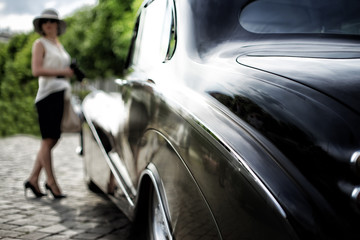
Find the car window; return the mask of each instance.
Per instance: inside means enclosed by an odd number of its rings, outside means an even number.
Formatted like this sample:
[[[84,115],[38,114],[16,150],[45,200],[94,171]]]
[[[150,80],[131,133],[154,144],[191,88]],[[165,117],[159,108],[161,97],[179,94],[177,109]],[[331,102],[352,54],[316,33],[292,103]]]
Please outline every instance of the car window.
[[[258,0],[252,2],[245,7],[241,12],[239,20],[241,26],[250,32],[257,33],[318,33],[341,34],[351,34],[360,35],[360,1],[356,0],[318,0],[314,1],[306,0]]]
[[[165,16],[164,20],[162,36],[164,40],[162,44],[162,48],[166,49],[166,55],[165,60],[170,60],[175,52],[176,46],[177,37],[176,32],[176,14],[174,5],[173,0],[169,0],[168,2],[167,0],[167,7]]]
[[[162,61],[161,54],[160,44],[161,40],[160,36],[162,31],[162,21],[164,17],[166,6],[163,1],[154,1],[142,10],[140,27],[139,31],[137,49],[139,49],[139,53],[138,64],[143,67],[147,68],[153,66],[154,63]]]
[[[175,48],[175,19],[174,6],[172,0],[155,0],[153,1],[149,1],[147,5],[143,8],[139,17],[139,22],[135,40],[134,41],[134,48],[132,52],[132,63],[140,67],[144,70],[151,68],[156,64],[163,62],[166,60],[170,59],[174,52]]]

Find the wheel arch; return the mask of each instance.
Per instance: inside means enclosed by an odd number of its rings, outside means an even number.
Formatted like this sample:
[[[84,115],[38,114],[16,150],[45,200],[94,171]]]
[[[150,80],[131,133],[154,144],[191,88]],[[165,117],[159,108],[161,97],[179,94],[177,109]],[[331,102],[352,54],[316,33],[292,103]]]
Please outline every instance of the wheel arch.
[[[134,213],[133,220],[135,224],[135,229],[143,229],[144,226],[146,226],[149,215],[149,204],[151,196],[152,188],[157,196],[161,207],[162,213],[167,221],[167,231],[172,234],[171,222],[170,219],[169,208],[167,204],[166,195],[162,184],[161,179],[156,167],[153,163],[149,163],[147,167],[143,171],[140,177],[138,189],[138,193],[136,201],[136,205]],[[145,238],[144,233],[139,233],[143,239]]]

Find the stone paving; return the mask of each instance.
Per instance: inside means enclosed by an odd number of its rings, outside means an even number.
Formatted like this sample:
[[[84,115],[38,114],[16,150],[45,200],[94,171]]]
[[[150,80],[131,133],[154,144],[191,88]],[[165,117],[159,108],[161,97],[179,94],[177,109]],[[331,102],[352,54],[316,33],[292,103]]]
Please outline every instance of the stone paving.
[[[23,183],[30,174],[40,143],[40,139],[32,136],[18,135],[0,139],[0,239],[46,239],[50,240],[65,239],[131,239],[131,223],[115,205],[104,196],[89,191],[83,179],[83,159],[74,152],[79,140],[78,134],[64,134],[53,152],[53,163],[58,182],[64,192],[68,197],[61,200],[54,200],[48,196],[38,199],[34,198],[30,190],[25,198]],[[45,191],[44,186],[45,176],[42,172],[40,183],[43,191]]]

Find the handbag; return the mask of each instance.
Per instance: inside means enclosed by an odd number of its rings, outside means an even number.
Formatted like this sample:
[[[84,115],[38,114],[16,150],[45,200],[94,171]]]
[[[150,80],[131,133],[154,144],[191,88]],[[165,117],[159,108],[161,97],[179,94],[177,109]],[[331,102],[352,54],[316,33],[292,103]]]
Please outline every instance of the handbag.
[[[82,127],[81,124],[81,120],[79,116],[75,111],[73,108],[71,101],[71,97],[66,95],[65,93],[64,102],[64,109],[63,116],[61,124],[61,131],[67,133],[71,133],[80,132]]]

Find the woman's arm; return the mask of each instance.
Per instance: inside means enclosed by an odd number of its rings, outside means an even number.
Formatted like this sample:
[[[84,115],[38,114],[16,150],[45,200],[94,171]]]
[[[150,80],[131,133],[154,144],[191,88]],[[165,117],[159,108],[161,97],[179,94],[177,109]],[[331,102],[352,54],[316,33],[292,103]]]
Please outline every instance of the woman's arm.
[[[48,69],[43,67],[43,62],[45,51],[43,44],[39,41],[35,41],[33,48],[32,57],[32,72],[33,76],[37,77],[40,76],[59,76],[72,77],[73,75],[73,70],[69,67],[62,69]]]

